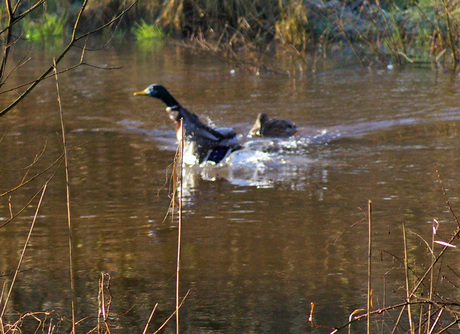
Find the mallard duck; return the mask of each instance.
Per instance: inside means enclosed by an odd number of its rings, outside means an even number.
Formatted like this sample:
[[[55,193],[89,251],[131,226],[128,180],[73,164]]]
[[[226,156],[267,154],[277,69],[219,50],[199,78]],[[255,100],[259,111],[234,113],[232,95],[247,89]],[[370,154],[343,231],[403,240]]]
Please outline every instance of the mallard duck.
[[[214,129],[202,123],[197,115],[190,112],[182,106],[177,101],[168,91],[165,87],[159,84],[152,84],[142,91],[133,93],[134,95],[141,96],[148,96],[157,98],[164,102],[167,106],[166,110],[171,120],[175,122],[176,137],[179,142],[181,139],[180,120],[183,120],[185,139],[185,143],[197,158],[200,164],[207,161],[211,161],[217,164],[226,158],[232,152],[241,148],[240,144],[233,129],[227,128],[222,128]]]
[[[267,114],[263,113],[259,113],[255,122],[252,128],[249,132],[248,136],[275,137],[289,137],[297,133],[298,129],[295,124],[290,121],[276,118],[270,119]]]

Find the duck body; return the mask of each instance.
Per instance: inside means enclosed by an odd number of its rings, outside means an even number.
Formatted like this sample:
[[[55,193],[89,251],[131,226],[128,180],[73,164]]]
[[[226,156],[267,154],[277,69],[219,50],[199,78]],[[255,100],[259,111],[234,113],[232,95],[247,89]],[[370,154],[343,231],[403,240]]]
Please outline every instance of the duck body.
[[[225,159],[230,153],[241,148],[240,144],[233,129],[227,128],[219,128],[215,129],[208,126],[201,122],[196,114],[190,112],[176,101],[177,100],[168,92],[164,86],[157,84],[152,84],[143,91],[134,93],[134,95],[143,95],[157,98],[164,102],[167,106],[166,110],[170,119],[175,123],[176,137],[178,141],[184,140],[186,146],[186,150],[192,153],[197,159],[199,164],[203,163],[207,161],[211,161],[217,164]],[[182,135],[181,126],[181,119],[184,127],[184,136]]]
[[[275,137],[289,137],[295,135],[299,130],[293,122],[287,120],[272,118],[274,119],[270,119],[267,114],[263,113],[259,113],[255,122],[253,126],[249,132],[248,136]]]

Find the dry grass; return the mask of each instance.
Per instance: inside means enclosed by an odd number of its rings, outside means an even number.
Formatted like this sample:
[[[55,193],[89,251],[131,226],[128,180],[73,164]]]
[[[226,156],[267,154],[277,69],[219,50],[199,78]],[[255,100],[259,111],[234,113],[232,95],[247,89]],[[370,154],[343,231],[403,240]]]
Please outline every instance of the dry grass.
[[[399,332],[410,333],[449,333],[454,328],[460,331],[460,305],[457,292],[452,295],[442,294],[450,289],[445,289],[445,284],[457,290],[460,274],[454,269],[444,263],[450,251],[456,248],[456,243],[460,237],[460,224],[452,207],[438,170],[436,170],[440,182],[447,206],[457,227],[450,234],[450,240],[441,240],[439,236],[441,226],[437,220],[433,219],[432,231],[430,240],[426,240],[418,234],[408,230],[404,223],[402,228],[403,258],[390,254],[394,260],[403,265],[404,271],[404,286],[399,288],[406,294],[404,300],[397,304],[376,308],[372,307],[373,291],[371,287],[371,261],[368,262],[368,280],[367,311],[360,309],[353,311],[349,317],[349,321],[330,333],[335,333],[348,331],[349,334],[354,324],[359,321],[366,320],[367,333],[395,333]],[[420,263],[417,268],[410,264],[416,262],[410,258],[408,250],[408,232],[416,239],[422,241],[427,251],[427,260],[428,266],[425,270]],[[369,202],[368,218],[369,226],[369,260],[371,257],[372,242],[371,237],[371,202]],[[376,321],[378,317],[384,317],[381,325]],[[440,245],[442,250],[435,251]],[[371,326],[371,317],[375,320]],[[385,301],[385,295],[380,299]]]

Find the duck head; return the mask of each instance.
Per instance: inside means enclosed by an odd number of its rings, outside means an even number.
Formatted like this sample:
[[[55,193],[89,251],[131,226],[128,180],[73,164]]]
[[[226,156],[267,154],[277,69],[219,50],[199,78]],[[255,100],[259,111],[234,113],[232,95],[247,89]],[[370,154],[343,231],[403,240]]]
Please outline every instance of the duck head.
[[[263,113],[259,113],[256,120],[248,135],[250,137],[254,136],[269,137],[289,137],[297,133],[298,130],[294,123],[290,121],[276,118],[270,119],[267,114]]]
[[[159,84],[152,84],[142,91],[136,92],[133,94],[136,96],[148,96],[153,97],[159,99],[164,102],[167,106],[167,107],[172,108],[180,105],[177,101],[169,92],[165,87]]]

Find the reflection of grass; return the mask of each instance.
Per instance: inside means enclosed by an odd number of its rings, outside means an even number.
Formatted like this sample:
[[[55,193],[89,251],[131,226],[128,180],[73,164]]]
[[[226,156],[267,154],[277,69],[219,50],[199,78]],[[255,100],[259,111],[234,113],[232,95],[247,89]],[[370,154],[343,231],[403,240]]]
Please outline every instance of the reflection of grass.
[[[150,39],[146,39],[144,40],[139,40],[136,44],[137,48],[142,52],[147,52],[156,51],[162,47],[164,45],[163,40]]]
[[[137,39],[140,40],[155,40],[160,41],[164,39],[165,35],[163,31],[159,26],[153,25],[147,23],[143,20],[141,20],[140,23],[136,23],[134,27],[133,32]]]
[[[65,33],[65,27],[67,20],[65,16],[59,16],[56,14],[44,13],[41,17],[37,19],[33,19],[29,18],[22,20],[22,28],[26,39],[30,40],[46,42],[57,41],[62,41]]]

